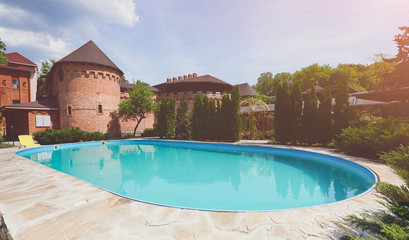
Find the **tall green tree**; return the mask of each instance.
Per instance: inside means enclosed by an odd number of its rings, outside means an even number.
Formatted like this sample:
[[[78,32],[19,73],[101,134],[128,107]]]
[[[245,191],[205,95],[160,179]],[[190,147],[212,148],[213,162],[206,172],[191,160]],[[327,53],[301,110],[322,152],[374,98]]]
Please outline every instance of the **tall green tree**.
[[[291,87],[291,91],[289,101],[290,101],[289,116],[289,130],[288,128],[289,141],[295,144],[301,139],[301,123],[302,117],[303,101],[301,87],[299,83],[294,83]]]
[[[170,138],[175,136],[176,118],[176,100],[173,98],[165,97],[160,101],[158,114],[157,117],[157,123],[156,127],[159,137],[164,138],[162,137]]]
[[[228,94],[224,94],[222,97],[220,111],[221,129],[219,133],[219,138],[217,139],[224,140],[231,140],[231,132],[232,121],[233,121],[231,117],[232,115],[232,102]]]
[[[319,120],[318,129],[317,133],[319,137],[319,139],[318,139],[321,144],[326,145],[332,141],[333,135],[332,124],[333,126],[332,117],[332,96],[331,92],[332,92],[330,87],[327,87],[322,90],[320,100],[318,111],[319,113]]]
[[[315,86],[312,84],[309,92],[305,95],[304,102],[304,106],[302,120],[302,127],[303,137],[305,141],[308,145],[310,145],[317,142],[317,131],[319,115],[318,114],[318,102],[315,90]]]
[[[402,33],[395,35],[395,39],[394,40],[397,45],[398,49],[398,53],[396,56],[398,61],[405,62],[409,61],[409,26],[401,26],[403,27],[399,27],[399,30],[403,31]]]
[[[333,73],[335,73],[336,74],[331,74],[330,79],[333,84],[334,85],[338,85],[340,81],[345,81],[347,85],[355,89],[360,91],[364,91],[366,89],[360,85],[359,78],[359,74],[354,67],[349,64],[339,64]],[[336,73],[340,73],[338,72],[342,72],[342,78],[337,77],[335,79],[334,76],[340,76]]]
[[[209,131],[212,126],[210,125],[211,123],[209,108],[209,99],[205,94],[202,99],[202,113],[201,117],[202,123],[202,138],[205,139],[209,139]]]
[[[176,119],[176,125],[175,134],[177,138],[182,139],[188,139],[189,137],[189,130],[188,111],[188,102],[187,102],[185,94],[183,94],[180,103],[179,107],[177,108]]]
[[[222,138],[223,133],[224,129],[224,124],[223,117],[221,109],[221,104],[219,99],[217,99],[216,102],[215,116],[214,135],[214,139],[219,140],[223,139]]]
[[[336,71],[332,74],[331,78],[335,79],[334,81],[338,82],[337,89],[335,99],[334,113],[333,118],[334,122],[333,124],[334,134],[339,134],[344,129],[348,127],[348,123],[351,119],[351,115],[349,101],[348,81],[349,75],[348,71],[344,71],[344,69],[336,69]]]
[[[39,72],[38,73],[39,78],[41,76],[46,76],[48,74],[52,67],[55,63],[56,61],[52,59],[50,59],[43,61],[41,64],[41,68]]]
[[[148,89],[149,85],[138,80],[134,87],[129,94],[130,98],[120,102],[118,106],[118,110],[111,112],[111,116],[119,118],[126,121],[131,120],[136,121],[136,125],[134,129],[134,136],[136,136],[136,132],[138,127],[142,120],[147,117],[147,113],[155,109],[155,104],[152,98],[154,94]]]
[[[157,103],[156,114],[156,120],[155,128],[156,132],[160,138],[163,138],[165,135],[166,137],[166,117],[167,107],[169,99],[168,97],[165,97]]]
[[[5,51],[7,50],[6,45],[5,43],[1,41],[1,37],[0,40],[0,64],[4,64],[6,65],[8,64],[8,60],[7,59],[4,55],[5,55]]]
[[[231,99],[232,107],[231,114],[232,114],[231,118],[232,120],[231,125],[232,123],[231,132],[231,136],[233,141],[237,141],[240,140],[241,136],[242,121],[240,112],[240,108],[241,98],[238,87],[234,87],[231,93]]]
[[[210,140],[212,140],[216,139],[217,134],[216,127],[215,127],[218,123],[217,124],[217,119],[216,115],[217,113],[216,106],[216,102],[214,99],[210,99],[209,102],[207,109],[209,122],[209,126],[210,126],[208,129],[209,133],[208,135]]]
[[[195,95],[194,100],[194,104],[192,112],[192,121],[191,119],[192,125],[192,137],[194,140],[198,140],[202,138],[202,124],[203,126],[202,117],[202,105],[203,105],[202,101],[202,97],[199,95]]]
[[[171,138],[175,136],[176,120],[176,99],[174,98],[170,98],[168,102],[168,104],[166,114],[166,136],[167,138]]]
[[[290,109],[291,107],[289,94],[289,86],[286,82],[279,85],[277,89],[277,93],[276,100],[274,115],[274,136],[275,140],[281,144],[287,144],[290,140],[289,134],[290,124]]]
[[[297,83],[301,84],[302,91],[307,91],[313,83],[313,85],[317,84],[322,87],[329,86],[333,85],[330,81],[330,76],[333,70],[332,69],[329,65],[320,66],[320,65],[316,63],[311,65],[307,67],[302,68],[301,70],[297,71],[293,74],[293,82],[297,82]]]
[[[266,73],[261,73],[257,80],[257,82],[255,90],[260,94],[262,94],[268,96],[273,96],[274,85],[273,74],[270,72],[264,72]]]

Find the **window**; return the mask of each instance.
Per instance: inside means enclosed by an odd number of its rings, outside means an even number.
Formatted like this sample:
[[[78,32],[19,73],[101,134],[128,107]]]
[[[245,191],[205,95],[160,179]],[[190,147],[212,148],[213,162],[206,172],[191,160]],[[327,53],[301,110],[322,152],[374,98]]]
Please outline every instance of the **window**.
[[[19,104],[20,102],[20,100],[14,100],[13,99],[12,104]]]
[[[72,110],[71,106],[68,106],[67,109],[67,115],[71,116],[72,114]]]
[[[12,88],[15,89],[19,89],[19,80],[17,79],[13,79],[12,82]]]
[[[44,115],[36,115],[36,127],[50,127],[51,122],[50,120],[50,116]]]
[[[102,109],[102,105],[100,105],[102,104],[98,105],[98,113],[103,113]]]

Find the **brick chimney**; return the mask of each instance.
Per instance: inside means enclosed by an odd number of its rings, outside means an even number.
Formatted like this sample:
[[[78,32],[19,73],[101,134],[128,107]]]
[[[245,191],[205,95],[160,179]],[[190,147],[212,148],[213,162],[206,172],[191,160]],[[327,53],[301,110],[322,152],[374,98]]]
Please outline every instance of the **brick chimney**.
[[[182,76],[178,76],[178,81],[181,81],[182,80]]]
[[[175,77],[173,77],[173,82],[176,82],[177,80],[177,78]]]
[[[171,82],[171,78],[167,78],[166,83],[170,83]]]
[[[188,74],[188,78],[191,79],[192,78],[192,74]]]
[[[193,73],[193,78],[197,77],[197,73]]]
[[[187,79],[187,75],[183,75],[183,80],[186,80]]]

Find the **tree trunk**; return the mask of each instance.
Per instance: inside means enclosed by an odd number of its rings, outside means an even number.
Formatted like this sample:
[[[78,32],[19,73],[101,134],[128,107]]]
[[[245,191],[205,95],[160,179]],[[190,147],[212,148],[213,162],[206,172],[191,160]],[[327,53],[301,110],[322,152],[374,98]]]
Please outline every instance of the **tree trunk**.
[[[141,119],[137,120],[137,123],[134,129],[134,131],[133,136],[136,137],[136,131],[140,123],[144,118],[139,118]]]

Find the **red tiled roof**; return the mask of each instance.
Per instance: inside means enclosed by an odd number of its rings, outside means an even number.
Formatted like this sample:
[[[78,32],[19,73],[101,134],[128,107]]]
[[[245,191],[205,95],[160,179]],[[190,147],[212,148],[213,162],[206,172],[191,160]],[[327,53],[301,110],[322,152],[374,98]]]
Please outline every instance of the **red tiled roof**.
[[[158,89],[162,92],[185,92],[190,91],[194,92],[199,91],[207,92],[205,91],[222,92],[229,92],[232,90],[233,86],[209,74],[205,75],[172,82],[168,82],[153,86]]]
[[[123,76],[123,73],[102,51],[94,42],[90,40],[90,41],[71,53],[60,60],[56,63],[67,62],[75,62],[90,63],[97,64],[110,67],[115,69],[118,70]]]
[[[9,62],[20,63],[30,65],[37,67],[37,65],[31,61],[20,54],[16,52],[12,52],[14,53],[8,53],[4,55],[8,60]]]

